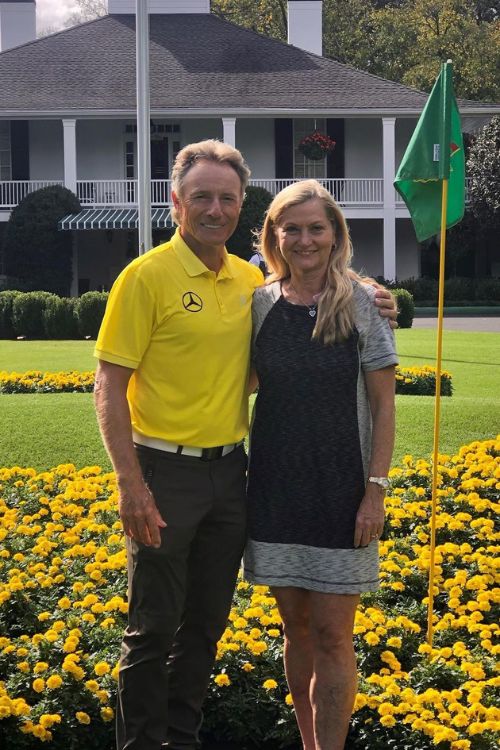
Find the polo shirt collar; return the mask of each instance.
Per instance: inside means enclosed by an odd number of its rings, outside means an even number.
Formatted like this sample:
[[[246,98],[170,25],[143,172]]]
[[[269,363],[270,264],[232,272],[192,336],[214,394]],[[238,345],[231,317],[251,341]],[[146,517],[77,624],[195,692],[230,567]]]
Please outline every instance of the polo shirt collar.
[[[189,247],[181,236],[179,226],[171,239],[172,246],[185,271],[188,276],[193,277],[204,274],[210,271]],[[223,264],[217,276],[218,279],[225,278],[233,278],[233,274],[230,265],[230,259],[226,249],[224,249]]]

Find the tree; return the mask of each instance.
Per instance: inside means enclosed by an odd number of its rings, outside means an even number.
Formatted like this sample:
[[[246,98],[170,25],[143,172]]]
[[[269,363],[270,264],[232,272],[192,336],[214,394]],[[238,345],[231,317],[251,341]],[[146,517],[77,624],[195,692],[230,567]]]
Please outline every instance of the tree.
[[[480,224],[500,230],[500,116],[495,116],[489,123],[480,130],[471,146],[467,165],[468,175],[470,179],[470,196],[472,204],[472,209]]]
[[[228,249],[233,253],[245,259],[249,259],[254,251],[253,245],[256,239],[256,231],[261,229],[264,221],[265,213],[271,202],[273,197],[270,192],[261,187],[253,186],[247,186],[245,197],[236,230],[226,244]]]
[[[103,16],[107,14],[107,3],[103,0],[76,0],[76,4],[79,8],[70,15],[65,23],[65,26],[72,26]]]
[[[58,222],[63,216],[82,210],[79,201],[72,192],[62,186],[49,186],[29,194],[13,209],[6,228],[4,238],[4,253],[6,274],[21,280],[26,290],[41,290],[55,293],[61,296],[69,295],[72,277],[72,240],[71,233],[66,231],[58,231]]]
[[[455,63],[455,88],[457,96],[470,99],[495,101],[500,98],[500,0],[323,0],[323,49],[326,56],[368,72],[426,91],[430,91],[442,62],[450,57]],[[284,40],[287,36],[286,3],[282,0],[212,0],[212,11],[221,17],[258,32]]]

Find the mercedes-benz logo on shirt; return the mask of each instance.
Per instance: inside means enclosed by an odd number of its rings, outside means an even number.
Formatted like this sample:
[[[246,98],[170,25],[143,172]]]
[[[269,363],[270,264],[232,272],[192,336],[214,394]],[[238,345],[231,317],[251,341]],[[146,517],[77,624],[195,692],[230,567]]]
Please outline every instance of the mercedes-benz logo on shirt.
[[[191,291],[187,291],[182,298],[183,305],[186,310],[190,312],[200,312],[203,306],[203,302],[201,298],[195,293]]]

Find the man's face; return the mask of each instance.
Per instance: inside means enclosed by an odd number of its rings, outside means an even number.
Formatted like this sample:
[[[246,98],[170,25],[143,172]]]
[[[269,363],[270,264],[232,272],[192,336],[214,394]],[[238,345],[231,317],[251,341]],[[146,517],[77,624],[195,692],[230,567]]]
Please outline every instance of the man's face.
[[[236,229],[242,204],[242,190],[239,176],[231,166],[201,158],[187,173],[183,182],[181,195],[173,194],[173,200],[179,216],[181,236],[195,253],[209,249],[222,248]]]

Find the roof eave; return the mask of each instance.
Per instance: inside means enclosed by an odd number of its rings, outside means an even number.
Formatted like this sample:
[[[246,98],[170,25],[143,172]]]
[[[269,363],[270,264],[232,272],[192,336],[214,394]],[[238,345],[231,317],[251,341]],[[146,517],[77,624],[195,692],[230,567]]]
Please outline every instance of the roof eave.
[[[422,108],[408,107],[393,107],[381,108],[377,107],[349,108],[235,108],[220,109],[198,108],[151,108],[151,117],[166,117],[171,118],[191,117],[195,118],[208,117],[218,118],[227,117],[246,117],[250,118],[267,117],[308,117],[312,116],[332,118],[345,117],[369,118],[378,117],[412,117],[421,115]],[[135,109],[87,109],[69,110],[65,109],[41,110],[0,109],[0,119],[61,119],[65,118],[88,119],[117,119],[130,118],[135,119],[137,113]],[[466,115],[491,115],[500,114],[500,105],[485,105],[479,106],[475,105],[467,106],[460,106],[460,113]]]

